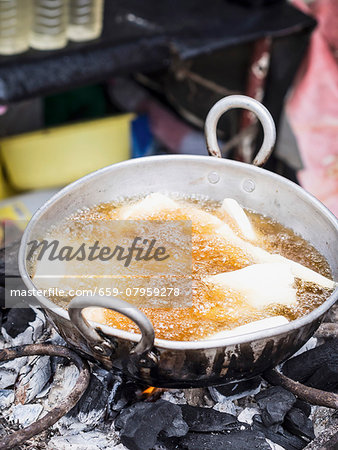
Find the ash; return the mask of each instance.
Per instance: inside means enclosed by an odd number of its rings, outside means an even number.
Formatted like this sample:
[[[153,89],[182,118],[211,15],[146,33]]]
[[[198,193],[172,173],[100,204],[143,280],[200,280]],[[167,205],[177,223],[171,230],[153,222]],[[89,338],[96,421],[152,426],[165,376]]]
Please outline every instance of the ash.
[[[278,450],[319,449],[338,432],[338,413],[327,408],[309,405],[281,387],[269,385],[259,377],[239,383],[203,389],[166,390],[156,389],[148,396],[142,392],[148,387],[126,379],[119,372],[109,372],[91,363],[91,380],[88,388],[78,404],[52,427],[21,445],[21,449],[72,449],[76,450],[125,449],[145,450],[196,449],[273,449]],[[73,390],[79,371],[71,364],[61,357],[34,356],[21,358],[0,364],[0,438],[10,432],[26,427],[51,410]],[[337,339],[324,339],[320,337],[311,339],[298,354],[298,358],[302,358],[302,364],[296,364],[290,360],[284,365],[283,372],[302,382],[309,382],[311,386],[334,391],[338,390],[338,352]],[[67,345],[46,321],[41,309],[20,309],[0,310],[0,348],[26,344],[46,342],[61,345]],[[312,348],[317,350],[321,344],[320,365],[312,373],[307,356]],[[330,354],[329,363],[321,360]]]

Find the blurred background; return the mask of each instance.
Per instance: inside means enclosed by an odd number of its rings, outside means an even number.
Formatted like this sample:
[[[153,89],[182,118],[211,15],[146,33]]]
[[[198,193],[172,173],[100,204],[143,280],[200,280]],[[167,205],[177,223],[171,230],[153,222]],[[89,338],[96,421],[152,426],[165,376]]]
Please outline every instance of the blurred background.
[[[183,0],[0,0],[0,221],[2,225],[16,219],[28,219],[37,207],[61,187],[94,170],[122,160],[156,154],[207,154],[203,132],[204,120],[209,109],[219,98],[236,93],[248,95],[262,102],[272,112],[277,128],[277,144],[266,168],[299,183],[323,202],[338,216],[338,146],[337,141],[338,119],[338,1],[331,0]],[[261,126],[252,115],[240,110],[234,110],[222,117],[218,130],[224,157],[250,163],[261,143]]]

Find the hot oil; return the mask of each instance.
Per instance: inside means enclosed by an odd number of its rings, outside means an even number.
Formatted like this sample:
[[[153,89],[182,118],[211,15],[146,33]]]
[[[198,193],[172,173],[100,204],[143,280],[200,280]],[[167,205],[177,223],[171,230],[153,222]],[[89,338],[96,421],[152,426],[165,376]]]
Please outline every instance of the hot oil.
[[[332,291],[296,279],[297,295],[297,302],[294,306],[271,305],[261,310],[253,308],[237,293],[230,290],[226,291],[215,288],[206,287],[202,280],[206,276],[241,269],[253,263],[245,252],[234,247],[213,234],[211,230],[189,216],[189,207],[195,206],[222,219],[239,235],[232,219],[219,212],[220,203],[199,197],[174,196],[175,201],[179,202],[182,207],[177,211],[164,211],[147,218],[159,220],[193,220],[192,249],[192,260],[193,288],[192,303],[190,307],[171,307],[139,308],[147,315],[154,327],[156,337],[171,340],[195,340],[205,338],[223,330],[230,329],[257,320],[277,315],[284,315],[288,320],[293,320],[315,309],[329,297]],[[248,211],[247,213],[259,238],[256,244],[272,253],[277,253],[302,264],[331,279],[330,269],[326,260],[317,250],[301,237],[272,219]],[[116,203],[105,203],[79,212],[71,218],[70,223],[92,220],[97,221],[111,220],[118,218],[120,209],[127,205],[135,203],[135,199],[129,199]],[[101,311],[100,315],[92,317],[92,319],[111,326],[128,331],[139,332],[135,324],[125,317],[110,310]],[[130,297],[128,301],[140,307],[142,299]],[[52,298],[64,308],[67,302],[66,298],[60,299]],[[67,231],[81,234],[81,226],[72,227]]]

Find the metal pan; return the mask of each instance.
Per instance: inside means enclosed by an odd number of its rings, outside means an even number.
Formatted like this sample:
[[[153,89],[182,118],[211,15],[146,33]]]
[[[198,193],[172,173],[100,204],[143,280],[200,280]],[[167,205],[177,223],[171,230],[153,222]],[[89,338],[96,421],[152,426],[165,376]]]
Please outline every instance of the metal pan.
[[[70,215],[80,208],[88,207],[123,196],[129,197],[159,191],[172,191],[184,194],[202,194],[218,201],[230,196],[246,207],[266,215],[291,228],[315,246],[328,259],[334,278],[338,275],[337,253],[338,229],[337,219],[317,200],[297,185],[275,174],[258,167],[268,159],[275,141],[275,130],[272,118],[264,106],[252,99],[242,96],[231,96],[219,101],[211,110],[207,118],[205,129],[208,149],[211,156],[157,156],[127,161],[101,169],[78,180],[60,191],[38,210],[28,225],[22,238],[19,256],[20,273],[29,290],[35,287],[28,273],[26,257],[27,243],[41,236],[43,229]],[[321,322],[325,314],[338,298],[337,288],[328,300],[309,314],[285,325],[270,329],[227,338],[186,342],[156,339],[152,325],[145,315],[138,309],[116,298],[96,297],[77,297],[71,303],[68,312],[41,295],[37,297],[38,302],[64,339],[76,350],[89,359],[99,362],[107,369],[119,367],[130,377],[157,387],[197,387],[221,384],[255,376],[272,367],[291,356],[311,337]],[[264,141],[252,165],[221,159],[216,136],[217,121],[222,114],[232,108],[247,108],[257,115],[264,128]],[[80,311],[89,306],[109,308],[127,316],[139,326],[141,335],[131,333],[86,321]]]

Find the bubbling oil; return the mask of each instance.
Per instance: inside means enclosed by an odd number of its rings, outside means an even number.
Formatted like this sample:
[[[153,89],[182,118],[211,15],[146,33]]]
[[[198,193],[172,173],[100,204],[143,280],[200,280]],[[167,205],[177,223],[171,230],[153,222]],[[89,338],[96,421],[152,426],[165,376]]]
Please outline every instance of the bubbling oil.
[[[194,206],[223,220],[236,234],[240,234],[233,220],[221,212],[220,203],[203,197],[175,195],[171,196],[180,206],[180,210],[159,212],[146,219],[161,220],[192,220],[192,276],[193,280],[192,301],[190,307],[140,307],[153,324],[156,337],[169,340],[190,341],[204,339],[216,333],[258,320],[278,315],[282,315],[291,321],[306,314],[321,305],[330,295],[332,290],[296,279],[297,302],[290,306],[272,304],[262,309],[257,309],[249,305],[242,296],[230,289],[225,291],[215,287],[207,288],[203,280],[206,276],[241,269],[253,263],[249,256],[242,250],[234,247],[203,227],[189,215],[189,207]],[[277,253],[295,261],[331,279],[331,272],[328,262],[313,246],[301,237],[272,219],[251,211],[246,211],[258,237],[256,245],[272,253]],[[64,222],[63,227],[67,224],[85,221],[101,221],[118,219],[121,208],[134,204],[143,197],[105,203],[81,210]],[[133,322],[124,316],[107,309],[95,321],[123,330],[138,333],[138,328]],[[66,309],[71,297],[58,298],[54,297],[50,299]],[[141,299],[131,297],[127,300],[139,307]],[[73,230],[81,235],[81,226]]]

